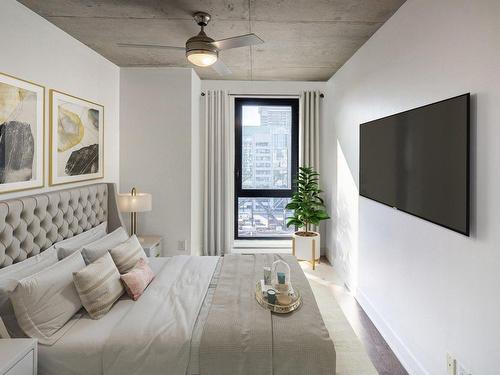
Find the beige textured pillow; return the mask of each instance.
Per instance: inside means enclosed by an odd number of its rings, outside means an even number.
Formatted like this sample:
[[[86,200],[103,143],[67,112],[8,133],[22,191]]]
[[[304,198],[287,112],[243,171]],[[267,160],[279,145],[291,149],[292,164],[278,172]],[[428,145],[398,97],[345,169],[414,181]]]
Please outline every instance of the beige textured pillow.
[[[116,266],[121,274],[124,274],[133,268],[142,257],[147,264],[149,261],[136,235],[134,235],[126,241],[117,246],[110,250],[110,253]]]
[[[19,326],[29,337],[37,338],[40,343],[50,345],[54,344],[72,325],[67,323],[82,307],[80,299],[73,283],[73,273],[85,268],[85,264],[81,254],[77,252],[37,273],[20,280],[10,297]]]
[[[73,274],[74,283],[79,294],[82,303],[92,319],[99,319],[109,311],[115,302],[124,293],[124,289],[120,280],[120,275],[109,253],[107,251],[103,256],[80,271]]]

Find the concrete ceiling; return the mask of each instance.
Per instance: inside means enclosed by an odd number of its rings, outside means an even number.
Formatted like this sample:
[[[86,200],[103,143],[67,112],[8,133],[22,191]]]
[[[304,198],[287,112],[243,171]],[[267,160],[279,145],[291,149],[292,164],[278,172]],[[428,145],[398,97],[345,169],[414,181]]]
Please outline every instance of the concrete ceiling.
[[[116,43],[142,43],[184,46],[186,40],[198,32],[199,28],[192,19],[194,11],[206,11],[212,15],[212,20],[206,29],[207,34],[216,40],[252,32],[261,37],[266,43],[255,46],[222,51],[219,56],[232,71],[232,76],[220,77],[210,68],[195,68],[202,79],[265,80],[286,80],[327,81],[383,23],[400,7],[405,0],[43,0],[18,0],[23,4],[116,64],[123,67],[138,66],[165,66],[190,67],[182,51],[125,48],[116,46]]]

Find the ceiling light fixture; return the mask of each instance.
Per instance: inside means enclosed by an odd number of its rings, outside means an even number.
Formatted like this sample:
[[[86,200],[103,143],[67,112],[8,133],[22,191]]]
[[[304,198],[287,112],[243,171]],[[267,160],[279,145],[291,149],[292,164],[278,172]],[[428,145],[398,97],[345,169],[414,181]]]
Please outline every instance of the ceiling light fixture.
[[[207,67],[214,64],[218,58],[218,48],[213,44],[214,40],[205,34],[204,30],[211,18],[209,14],[205,13],[196,13],[194,17],[196,22],[201,28],[200,32],[196,35],[188,39],[186,43],[186,58],[193,64],[200,67]]]
[[[217,51],[203,50],[191,50],[186,52],[186,56],[189,61],[193,64],[200,67],[207,67],[213,64],[217,61],[218,57]]]
[[[210,14],[203,12],[196,12],[193,16],[195,21],[201,29],[199,33],[186,41],[185,47],[151,44],[122,43],[118,43],[119,47],[147,48],[179,50],[184,51],[187,59],[191,64],[200,67],[210,67],[220,75],[225,76],[231,74],[230,70],[219,58],[219,51],[228,49],[253,46],[264,42],[259,37],[252,33],[218,40],[217,41],[208,36],[204,31],[211,19]]]

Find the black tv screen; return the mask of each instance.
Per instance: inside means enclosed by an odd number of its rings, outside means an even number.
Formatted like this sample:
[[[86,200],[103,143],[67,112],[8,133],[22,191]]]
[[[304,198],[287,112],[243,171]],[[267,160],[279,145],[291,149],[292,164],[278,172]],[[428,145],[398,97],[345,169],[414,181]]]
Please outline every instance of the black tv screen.
[[[470,94],[465,94],[456,97],[365,123],[360,125],[360,195],[469,236],[469,118]]]

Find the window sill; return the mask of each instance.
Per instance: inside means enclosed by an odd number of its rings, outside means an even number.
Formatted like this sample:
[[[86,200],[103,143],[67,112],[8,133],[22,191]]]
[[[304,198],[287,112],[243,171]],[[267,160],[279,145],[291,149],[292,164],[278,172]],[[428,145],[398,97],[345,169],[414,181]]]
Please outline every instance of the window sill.
[[[235,240],[233,246],[233,253],[292,253],[292,240],[253,240]]]

